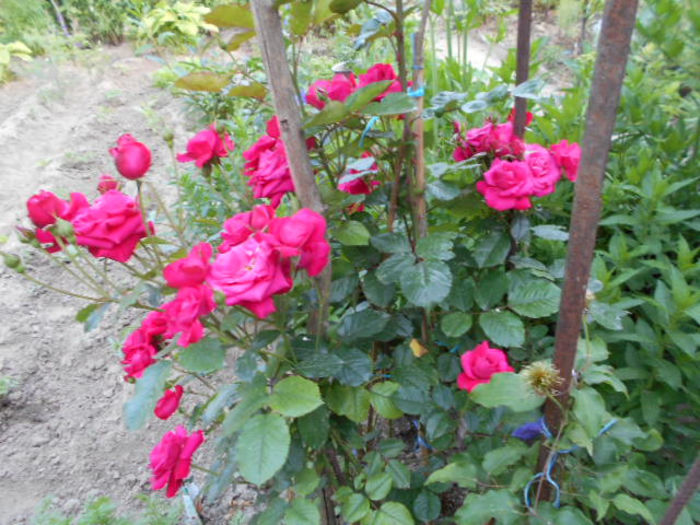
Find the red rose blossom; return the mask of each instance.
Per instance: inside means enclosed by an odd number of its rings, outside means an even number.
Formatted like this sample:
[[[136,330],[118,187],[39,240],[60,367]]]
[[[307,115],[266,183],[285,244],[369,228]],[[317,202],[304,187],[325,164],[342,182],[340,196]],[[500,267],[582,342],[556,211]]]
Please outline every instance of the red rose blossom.
[[[354,74],[350,73],[349,75],[339,73],[334,76],[332,80],[319,80],[310,85],[305,101],[318,109],[323,109],[326,103],[322,98],[322,96],[330,100],[344,102],[355,89],[357,84]]]
[[[185,347],[200,340],[204,337],[204,327],[198,319],[202,316],[206,315],[214,310],[216,306],[212,290],[205,285],[181,287],[175,299],[162,306],[167,318],[167,327],[164,337],[170,338],[180,332],[180,336],[177,342],[180,346]]]
[[[217,130],[215,124],[211,124],[208,128],[199,132],[187,142],[187,152],[176,155],[179,162],[195,162],[196,166],[201,168],[221,157],[225,157],[228,153],[234,150],[235,145],[228,134],[220,135]]]
[[[371,194],[374,190],[374,188],[380,184],[378,181],[371,180],[367,180],[365,176],[362,176],[354,179],[348,182],[341,182],[337,185],[339,190],[353,195],[364,194]],[[374,162],[368,171],[372,171],[375,172],[379,170],[376,162]],[[362,158],[370,158],[373,156],[368,152],[362,153]],[[348,172],[350,175],[360,173],[358,170],[352,169]]]
[[[146,236],[146,232],[140,208],[134,199],[116,190],[110,190],[95,201],[91,207],[82,209],[72,221],[77,239],[78,245],[86,246],[95,257],[103,257],[123,262],[127,262],[135,250],[136,246],[141,239]]]
[[[145,369],[156,362],[155,356],[159,350],[151,343],[151,338],[140,329],[138,329],[129,335],[122,349],[125,358],[121,362],[124,366],[126,374],[124,379],[136,378],[140,378]]]
[[[117,147],[109,149],[110,154],[114,157],[115,165],[120,174],[129,179],[133,180],[141,178],[149,169],[151,165],[151,151],[143,143],[139,142],[130,134],[123,134],[117,141]]]
[[[561,171],[557,166],[553,157],[547,149],[537,144],[527,144],[525,152],[525,160],[530,168],[533,179],[533,195],[540,197],[553,193],[557,183],[561,177]]]
[[[192,456],[205,439],[203,431],[198,430],[189,435],[183,426],[179,425],[174,431],[166,433],[150,454],[150,467],[153,472],[151,481],[153,490],[159,490],[167,486],[166,495],[169,499],[175,496],[190,472]]]
[[[533,193],[534,183],[531,171],[527,163],[522,161],[504,161],[500,159],[495,159],[490,168],[484,175],[484,180],[477,182],[476,189],[485,197],[486,203],[489,207],[501,211],[512,209],[522,210],[532,208],[530,197]]]
[[[239,305],[250,310],[262,319],[276,310],[272,295],[288,292],[294,284],[291,277],[289,261],[282,259],[279,252],[269,243],[264,240],[250,238],[242,243],[218,255],[211,268],[207,282],[216,290],[221,291],[226,297],[226,305]]]
[[[154,410],[155,415],[162,420],[167,420],[178,408],[185,389],[180,385],[176,385],[173,390],[166,390],[163,395],[158,401]]]
[[[461,357],[461,365],[463,372],[459,374],[457,381],[459,388],[471,392],[479,385],[490,382],[491,378],[494,374],[506,372],[514,372],[514,369],[510,366],[506,355],[502,350],[490,347],[488,342],[484,341],[473,349],[464,353]]]
[[[64,201],[50,192],[42,190],[28,200],[27,205],[30,219],[37,226],[34,236],[50,254],[61,250],[61,246],[53,233],[46,228],[54,224],[58,218],[71,222],[79,212],[91,206],[83,193],[71,193],[69,202]],[[64,237],[63,244],[69,242]]]
[[[390,80],[394,82],[381,94],[374,98],[375,101],[380,101],[389,93],[402,91],[401,83],[400,82],[393,67],[389,64],[378,63],[370,67],[365,74],[359,75],[359,87],[363,87],[376,82]]]
[[[564,139],[558,143],[551,146],[550,150],[558,166],[566,171],[566,175],[573,183],[577,180],[579,165],[581,158],[581,149],[578,143],[573,143],[569,144],[568,140]]]
[[[219,251],[223,253],[247,240],[253,234],[259,232],[266,228],[275,217],[275,207],[264,205],[258,205],[248,212],[240,213],[229,219],[224,222],[224,231],[220,234],[224,241],[219,247]]]
[[[308,274],[313,277],[319,274],[328,263],[330,254],[330,246],[326,238],[326,222],[324,217],[318,213],[307,208],[302,208],[294,216],[278,218],[271,222],[268,229],[269,233],[264,237],[285,257],[301,256],[298,267],[306,269]]]
[[[170,287],[177,288],[200,285],[205,281],[209,268],[209,259],[211,258],[213,250],[209,243],[200,243],[193,247],[188,256],[180,259],[166,266],[163,272],[164,277]]]

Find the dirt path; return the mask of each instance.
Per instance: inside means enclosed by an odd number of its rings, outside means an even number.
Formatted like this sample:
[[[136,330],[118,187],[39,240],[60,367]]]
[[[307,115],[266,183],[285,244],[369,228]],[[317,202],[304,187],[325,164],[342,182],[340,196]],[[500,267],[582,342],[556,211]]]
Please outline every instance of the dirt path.
[[[76,513],[84,502],[102,494],[111,496],[123,509],[135,506],[135,495],[148,491],[148,453],[171,423],[154,424],[142,432],[127,432],[121,418],[122,405],[134,388],[122,380],[119,352],[112,339],[123,326],[104,326],[86,335],[73,318],[83,302],[41,290],[1,266],[0,279],[0,376],[10,376],[16,385],[4,401],[0,401],[0,525],[26,524],[37,504],[48,495],[58,496],[59,508],[68,513]],[[0,234],[12,237],[6,246],[11,250],[27,253],[12,232],[15,224],[26,221],[26,199],[41,188],[58,192],[83,191],[92,199],[96,196],[96,181],[101,173],[115,172],[107,151],[121,133],[130,132],[154,149],[154,173],[166,173],[164,162],[168,155],[163,142],[150,126],[143,108],[148,106],[173,127],[183,122],[173,98],[151,86],[150,73],[158,67],[155,63],[134,56],[126,46],[81,55],[78,63],[35,61],[22,79],[0,88]],[[56,285],[70,287],[71,277],[57,273],[38,257],[31,258],[27,267]]]

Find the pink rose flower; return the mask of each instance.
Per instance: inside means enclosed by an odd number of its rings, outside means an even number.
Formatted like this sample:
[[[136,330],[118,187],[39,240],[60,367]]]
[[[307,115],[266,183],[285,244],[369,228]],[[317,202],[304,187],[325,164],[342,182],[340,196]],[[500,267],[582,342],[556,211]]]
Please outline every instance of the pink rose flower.
[[[566,171],[567,178],[573,182],[577,179],[580,160],[581,160],[581,149],[578,143],[573,143],[569,144],[568,140],[564,139],[558,143],[551,146],[550,150],[558,166]]]
[[[50,254],[60,251],[61,247],[53,233],[45,228],[54,224],[58,218],[71,222],[80,211],[90,206],[86,197],[81,193],[71,193],[70,201],[66,202],[50,192],[42,190],[28,200],[27,205],[30,219],[37,226],[34,236]],[[68,243],[67,239],[63,239],[63,244]]]
[[[326,222],[323,216],[312,210],[304,208],[291,217],[278,218],[270,223],[269,234],[264,237],[285,257],[301,256],[298,266],[307,270],[308,274],[313,277],[319,274],[328,263],[330,254],[330,246],[326,238]]]
[[[198,286],[204,282],[209,269],[209,262],[213,251],[212,246],[208,243],[200,243],[193,247],[188,256],[178,260],[166,266],[163,272],[164,277],[170,287],[177,288],[181,288],[191,286]]]
[[[532,113],[528,111],[526,113],[526,120],[525,125],[528,126],[532,123],[534,117]],[[515,108],[513,108],[510,113],[508,119],[508,121],[514,124],[515,120],[516,112]]]
[[[393,67],[389,64],[378,63],[369,68],[365,74],[359,75],[359,87],[363,87],[376,82],[388,80],[393,80],[392,84],[381,94],[374,98],[375,101],[380,101],[389,93],[402,91],[401,84]]]
[[[365,176],[347,182],[338,184],[338,190],[354,195],[363,194],[371,194],[376,186],[380,185],[379,181],[369,180],[369,182]],[[370,171],[379,171],[376,161],[370,168]],[[368,152],[362,153],[362,158],[370,158],[373,156]],[[347,173],[352,174],[359,173],[359,170],[352,169]]]
[[[173,390],[166,390],[163,396],[158,401],[154,410],[155,415],[162,420],[167,420],[178,408],[185,389],[180,385],[176,385]]]
[[[211,124],[208,128],[199,132],[187,142],[187,152],[176,155],[179,162],[195,162],[196,166],[201,168],[210,163],[218,160],[218,157],[224,157],[230,152],[234,150],[235,145],[228,134],[220,135],[217,130],[215,124]]]
[[[167,329],[167,316],[164,312],[158,311],[152,311],[146,316],[141,325],[140,329],[150,343],[158,349],[159,340],[165,333]]]
[[[179,424],[174,431],[166,433],[150,454],[150,467],[153,472],[151,481],[153,490],[159,490],[167,485],[166,495],[169,499],[175,496],[190,472],[192,456],[205,439],[203,431],[199,429],[188,436],[187,430]]]
[[[488,150],[498,157],[511,156],[520,157],[523,153],[525,149],[525,145],[523,141],[515,135],[512,123],[509,122],[491,126],[490,134],[487,140]]]
[[[86,246],[94,256],[110,258],[122,262],[127,262],[135,250],[136,246],[141,239],[146,236],[146,232],[141,212],[137,203],[130,197],[116,190],[110,190],[95,201],[91,207],[83,208],[72,221],[77,239],[78,245]]]
[[[264,205],[258,205],[248,212],[240,213],[225,221],[223,226],[224,230],[221,234],[224,241],[219,247],[219,251],[223,253],[247,240],[252,235],[265,229],[275,217],[275,207]]]
[[[340,73],[334,76],[332,80],[319,80],[310,85],[305,101],[318,109],[324,109],[326,102],[320,97],[324,96],[326,99],[344,102],[355,89],[357,84],[354,74],[345,75]]]
[[[547,149],[538,144],[527,144],[524,156],[533,177],[533,195],[540,197],[553,193],[557,183],[561,177],[561,171],[557,166],[553,157]]]
[[[250,238],[240,244],[232,247],[227,251],[218,255],[212,266],[207,281],[214,289],[222,292],[226,297],[226,305],[239,305],[252,311],[261,319],[276,311],[273,295],[288,292],[294,284],[291,277],[289,261],[283,260],[277,250],[264,240]]]
[[[102,174],[100,177],[97,188],[99,193],[103,194],[111,190],[120,190],[121,186],[120,182],[108,174]]]
[[[271,206],[278,207],[285,193],[294,191],[294,186],[285,150],[282,141],[278,141],[274,148],[262,152],[258,160],[258,165],[257,169],[254,173],[248,174],[251,177],[248,183],[253,189],[253,194],[255,198],[269,198]]]
[[[504,161],[500,159],[495,159],[490,168],[484,175],[484,180],[477,182],[476,189],[485,197],[486,203],[489,207],[501,211],[512,209],[524,210],[529,209],[532,205],[529,198],[533,193],[534,187],[533,176],[527,163],[522,161]]]
[[[125,358],[121,362],[124,366],[126,374],[124,379],[137,378],[141,377],[145,369],[156,362],[155,356],[159,350],[151,343],[151,338],[140,329],[138,329],[129,335],[122,349]]]
[[[204,338],[204,328],[199,318],[212,312],[216,306],[212,290],[204,285],[180,288],[175,299],[162,306],[167,318],[167,327],[164,337],[171,338],[176,334],[181,333],[177,343],[184,348]]]
[[[506,354],[500,349],[489,347],[489,343],[484,341],[472,350],[468,351],[461,356],[461,364],[463,372],[459,374],[457,381],[459,388],[470,392],[474,390],[478,385],[490,382],[491,378],[494,374],[506,372],[514,372],[514,370],[509,364]]]
[[[123,134],[117,141],[117,147],[109,149],[110,154],[114,157],[116,167],[120,174],[129,179],[133,180],[141,178],[149,169],[151,165],[151,151],[143,143],[136,141],[132,135],[128,134]]]

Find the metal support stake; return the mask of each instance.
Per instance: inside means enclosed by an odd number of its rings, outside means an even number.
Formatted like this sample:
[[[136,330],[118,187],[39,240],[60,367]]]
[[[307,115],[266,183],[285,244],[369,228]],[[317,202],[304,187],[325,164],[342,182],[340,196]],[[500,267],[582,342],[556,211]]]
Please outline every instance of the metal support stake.
[[[531,31],[532,7],[532,0],[520,0],[518,17],[517,40],[516,86],[528,80],[529,74],[530,49]],[[523,137],[526,124],[527,104],[527,99],[520,97],[516,97],[515,102],[515,116],[514,129],[515,135],[521,138]]]

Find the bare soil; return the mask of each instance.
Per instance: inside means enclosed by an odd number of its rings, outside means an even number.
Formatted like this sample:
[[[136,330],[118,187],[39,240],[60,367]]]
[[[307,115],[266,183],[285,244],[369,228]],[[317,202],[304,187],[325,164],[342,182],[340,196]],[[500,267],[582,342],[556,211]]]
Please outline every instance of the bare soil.
[[[0,264],[0,376],[10,377],[15,385],[0,403],[0,525],[28,524],[37,504],[49,495],[55,496],[60,510],[74,516],[86,501],[108,494],[123,510],[138,508],[137,494],[149,491],[148,455],[153,446],[174,423],[156,421],[140,432],[127,432],[122,419],[122,406],[134,389],[123,381],[119,350],[113,338],[125,328],[126,320],[118,326],[108,323],[87,334],[73,318],[85,302],[39,288]],[[161,137],[164,131],[153,124],[155,115],[176,133],[181,147],[186,137],[181,109],[171,96],[151,86],[150,75],[159,65],[134,55],[127,45],[79,54],[77,60],[36,59],[17,80],[0,88],[0,234],[10,238],[3,248],[29,257],[25,262],[29,272],[58,287],[75,289],[74,280],[39,256],[31,256],[13,233],[15,224],[27,223],[25,201],[41,188],[66,195],[71,191],[83,191],[91,200],[97,196],[96,185],[100,173],[115,173],[108,151],[120,134],[128,132],[150,146],[154,153],[153,180],[164,180],[170,155]]]

